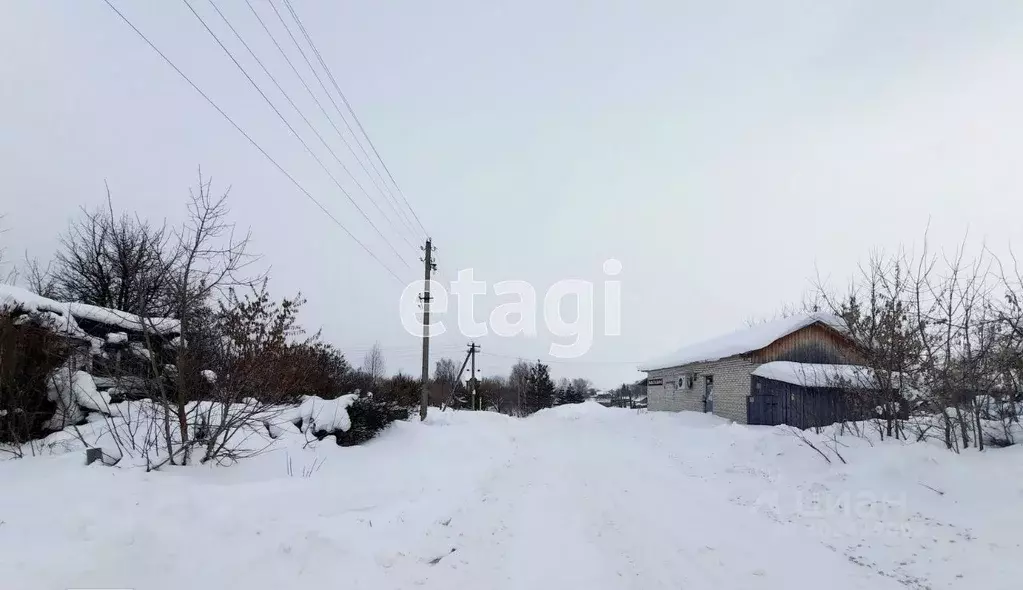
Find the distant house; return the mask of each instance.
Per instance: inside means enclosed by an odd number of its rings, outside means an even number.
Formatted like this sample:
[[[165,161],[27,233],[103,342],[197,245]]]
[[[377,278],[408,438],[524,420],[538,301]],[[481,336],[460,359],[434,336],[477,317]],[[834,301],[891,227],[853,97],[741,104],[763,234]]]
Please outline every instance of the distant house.
[[[669,355],[651,361],[638,368],[648,374],[647,388],[648,406],[651,411],[693,411],[710,413],[745,424],[790,424],[802,428],[844,419],[854,411],[843,402],[842,392],[836,385],[849,376],[863,375],[855,364],[862,360],[858,347],[847,335],[842,320],[834,315],[815,313],[780,319],[686,346]]]
[[[647,409],[646,380],[641,380],[630,384],[624,384],[620,387],[609,389],[605,391],[596,393],[589,398],[606,407],[611,407],[635,409]]]
[[[631,396],[623,395],[620,389],[612,389],[606,391],[595,393],[590,399],[606,407],[617,407],[635,409],[640,409],[647,408],[647,395],[641,394]],[[642,392],[645,388],[640,390]]]

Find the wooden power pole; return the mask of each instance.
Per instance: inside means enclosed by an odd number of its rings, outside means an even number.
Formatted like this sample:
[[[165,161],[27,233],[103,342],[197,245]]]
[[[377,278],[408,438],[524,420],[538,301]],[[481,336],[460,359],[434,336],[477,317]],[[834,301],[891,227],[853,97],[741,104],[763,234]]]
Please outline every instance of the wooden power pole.
[[[422,357],[421,400],[420,416],[421,420],[426,419],[429,400],[429,314],[431,298],[430,293],[431,272],[437,269],[432,256],[433,251],[432,240],[427,238],[424,249],[425,255],[423,259],[425,264],[424,278],[425,282],[424,293],[420,296],[423,306],[423,336]]]
[[[476,354],[480,347],[473,342],[472,341],[469,348],[471,375],[469,382],[471,395],[472,405],[472,410],[482,410],[482,405],[478,395],[476,372]]]

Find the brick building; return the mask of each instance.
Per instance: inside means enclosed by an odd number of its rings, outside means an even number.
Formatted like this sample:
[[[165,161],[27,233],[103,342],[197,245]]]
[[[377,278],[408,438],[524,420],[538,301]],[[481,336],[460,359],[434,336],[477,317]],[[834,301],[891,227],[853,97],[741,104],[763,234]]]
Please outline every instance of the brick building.
[[[686,346],[669,355],[651,361],[638,368],[648,374],[647,391],[649,409],[653,411],[686,411],[709,412],[744,424],[749,422],[749,409],[754,393],[752,389],[753,371],[766,363],[785,361],[815,365],[841,365],[861,361],[857,347],[845,334],[841,319],[828,314],[815,313],[784,318]]]

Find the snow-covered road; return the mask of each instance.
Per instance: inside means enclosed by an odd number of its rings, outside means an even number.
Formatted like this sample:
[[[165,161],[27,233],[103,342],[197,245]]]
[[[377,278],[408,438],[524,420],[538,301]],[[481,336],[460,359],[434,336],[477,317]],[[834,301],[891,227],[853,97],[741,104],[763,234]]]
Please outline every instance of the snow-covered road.
[[[154,589],[207,588],[416,588],[559,589],[762,589],[1011,588],[1023,575],[1020,553],[1021,508],[995,511],[992,503],[1023,499],[1023,456],[1016,448],[959,458],[929,445],[849,445],[850,466],[832,465],[779,429],[740,427],[703,415],[640,414],[588,405],[551,410],[523,421],[487,413],[433,413],[426,424],[400,424],[364,448],[340,449],[329,443],[305,448],[295,443],[228,469],[188,468],[153,474],[97,466],[84,469],[79,455],[0,462],[0,567],[2,586],[27,590],[86,587]],[[971,491],[988,471],[1004,474],[1005,489]]]
[[[437,588],[472,588],[484,582],[492,588],[705,588],[712,589],[806,588],[819,587],[813,580],[833,579],[833,588],[876,588],[897,587],[814,542],[800,541],[748,509],[732,504],[713,482],[688,473],[677,459],[645,437],[595,436],[578,420],[553,430],[539,420],[521,434],[501,469],[489,474],[453,513],[449,524],[431,531],[438,556],[449,547],[455,551],[411,582]]]

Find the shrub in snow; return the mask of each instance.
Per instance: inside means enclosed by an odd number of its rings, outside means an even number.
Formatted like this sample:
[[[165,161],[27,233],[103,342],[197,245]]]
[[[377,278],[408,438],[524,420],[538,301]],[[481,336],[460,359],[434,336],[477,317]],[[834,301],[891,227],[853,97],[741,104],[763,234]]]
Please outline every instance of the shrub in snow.
[[[321,438],[332,434],[342,446],[366,441],[393,420],[407,413],[354,393],[326,400],[333,392],[349,391],[350,369],[341,352],[312,338],[296,343],[290,339],[301,332],[293,323],[300,299],[271,303],[264,287],[251,297],[235,297],[218,313],[207,306],[195,313],[186,343],[179,339],[177,349],[169,343],[181,327],[175,322],[156,322],[96,307],[61,303],[20,291],[0,289],[0,304],[10,299],[18,305],[8,321],[10,330],[36,330],[63,346],[51,356],[35,357],[23,366],[39,373],[32,380],[18,374],[16,386],[33,385],[25,395],[42,408],[28,412],[25,403],[9,401],[11,387],[0,388],[0,428],[31,414],[31,425],[20,427],[18,437],[5,437],[16,443],[42,437],[47,429],[59,432],[46,438],[45,446],[53,451],[100,447],[106,463],[135,464],[158,469],[162,464],[225,463],[261,452],[277,438],[301,432]],[[154,332],[138,333],[143,323]],[[322,397],[303,397],[302,393],[319,393]]]
[[[347,408],[353,404],[358,397],[358,394],[348,394],[332,400],[325,400],[316,396],[306,396],[301,403],[298,413],[299,427],[304,432],[309,432],[320,437],[340,431],[346,431],[351,427],[351,423]]]
[[[65,363],[77,346],[84,346],[84,341],[78,340],[72,341],[53,331],[47,317],[11,313],[0,310],[0,443],[22,443],[41,436],[45,433],[45,424],[53,415],[57,405],[48,395],[51,374]]]
[[[356,445],[371,439],[394,420],[406,418],[408,412],[357,393],[329,400],[307,395],[298,405],[266,405],[254,399],[246,399],[239,403],[226,403],[205,400],[187,403],[183,411],[189,434],[187,452],[174,455],[176,464],[208,463],[227,464],[261,453],[283,437],[305,434],[320,440],[332,435],[340,446]],[[171,461],[166,449],[164,427],[168,427],[176,450],[183,447],[178,413],[167,414],[158,402],[147,400],[114,403],[102,394],[96,399],[85,378],[87,374],[80,372],[81,383],[72,389],[82,405],[82,399],[106,410],[91,413],[84,423],[71,426],[44,439],[42,446],[52,452],[76,452],[88,447],[99,447],[103,450],[104,462],[157,468]]]
[[[420,380],[400,372],[374,386],[372,377],[364,372],[359,371],[360,375],[352,376],[356,380],[367,378],[364,383],[353,386],[353,389],[372,390],[374,399],[379,402],[384,402],[400,407],[410,408],[419,406],[421,390],[421,384]],[[434,391],[430,393],[441,393],[441,391],[450,391],[454,384],[450,382],[441,386],[440,391]],[[452,380],[457,376],[453,375]],[[441,402],[438,398],[437,403]]]
[[[350,418],[351,428],[339,434],[335,433],[336,443],[341,446],[351,446],[361,444],[371,439],[394,421],[408,419],[408,410],[398,406],[375,400],[372,396],[360,396],[347,409]]]
[[[304,433],[308,433],[320,439],[333,434],[338,445],[343,446],[357,445],[369,440],[393,421],[407,418],[407,411],[392,404],[376,400],[369,394],[352,393],[328,401],[316,396],[306,396],[292,416],[291,421]]]

